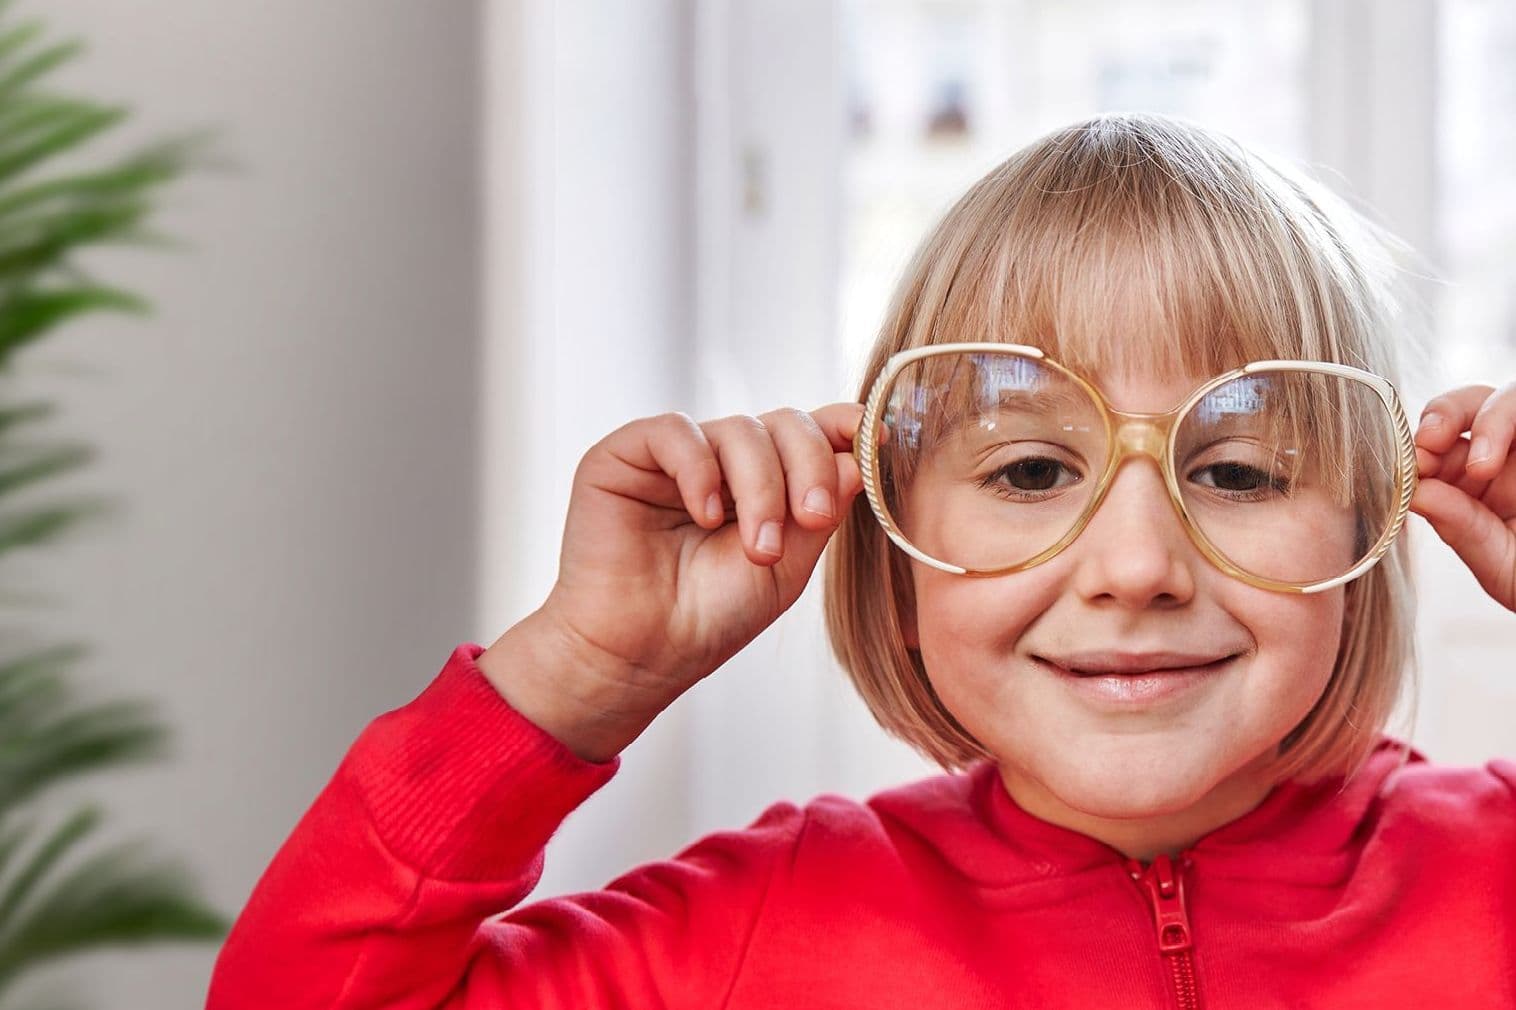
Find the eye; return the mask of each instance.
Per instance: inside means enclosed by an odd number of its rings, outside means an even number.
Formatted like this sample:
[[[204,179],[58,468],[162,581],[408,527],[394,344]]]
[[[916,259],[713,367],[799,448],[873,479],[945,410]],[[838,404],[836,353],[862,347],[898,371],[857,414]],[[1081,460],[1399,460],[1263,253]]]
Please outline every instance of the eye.
[[[1224,497],[1240,501],[1258,501],[1289,493],[1290,488],[1288,478],[1239,461],[1222,461],[1198,468],[1190,473],[1190,479],[1217,491]],[[1197,480],[1197,475],[1209,475],[1209,480]]]
[[[1029,456],[1004,465],[991,472],[979,481],[979,486],[1010,500],[1022,501],[1039,499],[1063,486],[1081,481],[1082,476],[1068,468],[1059,460],[1044,456]],[[1060,475],[1067,475],[1072,479],[1059,484]]]

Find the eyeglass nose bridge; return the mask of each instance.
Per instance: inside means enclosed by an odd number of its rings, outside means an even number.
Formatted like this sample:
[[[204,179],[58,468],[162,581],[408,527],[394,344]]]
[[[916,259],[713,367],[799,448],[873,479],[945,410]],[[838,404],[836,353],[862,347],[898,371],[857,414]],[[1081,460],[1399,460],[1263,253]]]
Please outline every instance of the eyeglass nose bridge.
[[[1125,412],[1107,408],[1114,431],[1112,473],[1128,455],[1148,455],[1161,467],[1170,431],[1178,415],[1177,411],[1161,413],[1147,413]]]

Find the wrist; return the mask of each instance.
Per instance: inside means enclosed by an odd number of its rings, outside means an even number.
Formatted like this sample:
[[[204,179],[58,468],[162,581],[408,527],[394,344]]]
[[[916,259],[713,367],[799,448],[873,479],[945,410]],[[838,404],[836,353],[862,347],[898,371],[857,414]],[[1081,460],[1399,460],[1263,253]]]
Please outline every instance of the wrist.
[[[648,696],[634,687],[625,665],[584,642],[540,607],[508,630],[478,657],[477,664],[482,674],[512,707],[584,760],[605,763],[634,741],[668,703]]]

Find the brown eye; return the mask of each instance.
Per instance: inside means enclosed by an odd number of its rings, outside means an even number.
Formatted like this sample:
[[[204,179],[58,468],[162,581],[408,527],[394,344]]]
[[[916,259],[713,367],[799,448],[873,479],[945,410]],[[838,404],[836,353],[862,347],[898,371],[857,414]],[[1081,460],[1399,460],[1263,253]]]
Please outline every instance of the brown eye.
[[[1006,464],[993,471],[980,481],[979,485],[1011,500],[1032,500],[1042,492],[1055,491],[1060,487],[1079,482],[1083,478],[1058,460],[1043,456],[1031,456]],[[1073,479],[1059,483],[1060,474],[1065,474]]]
[[[1256,500],[1276,494],[1288,493],[1288,480],[1263,470],[1240,462],[1226,461],[1199,468],[1191,473],[1192,481],[1197,475],[1210,474],[1210,481],[1200,480],[1196,482],[1239,500]]]
[[[1013,486],[1021,490],[1047,490],[1054,486],[1061,466],[1057,461],[1042,457],[1038,457],[1019,461],[1006,467],[1002,471]]]

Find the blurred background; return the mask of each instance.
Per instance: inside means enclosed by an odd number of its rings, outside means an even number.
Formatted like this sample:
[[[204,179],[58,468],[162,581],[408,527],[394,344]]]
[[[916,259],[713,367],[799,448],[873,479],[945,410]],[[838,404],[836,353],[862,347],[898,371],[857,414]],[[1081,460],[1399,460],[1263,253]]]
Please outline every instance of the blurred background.
[[[190,247],[173,253],[103,252],[97,260],[160,307],[152,320],[96,318],[23,357],[15,382],[60,401],[63,427],[101,449],[84,485],[122,498],[127,511],[110,527],[39,558],[30,574],[61,602],[38,629],[91,641],[90,681],[159,698],[177,732],[174,760],[105,779],[113,819],[184,854],[214,902],[232,915],[365,723],[416,696],[461,641],[488,643],[540,603],[552,584],[572,473],[586,448],[631,418],[675,409],[702,419],[856,398],[863,355],[914,243],[967,185],[1036,135],[1101,110],[1140,109],[1186,115],[1303,163],[1418,248],[1436,268],[1416,285],[1431,311],[1441,375],[1407,377],[1407,412],[1454,383],[1516,379],[1516,5],[1502,0],[1132,0],[718,0],[255,3],[36,1],[19,5],[91,46],[66,82],[134,105],[129,135],[216,124],[243,170],[179,185],[159,224]],[[831,791],[858,797],[935,770],[875,727],[830,658],[816,579],[796,606],[720,672],[696,687],[625,752],[619,776],[564,822],[534,897],[592,888],[716,829],[746,824],[772,801]],[[1516,618],[1493,604],[1419,516],[1411,518],[1421,574],[1423,681],[1412,740],[1434,760],[1461,765],[1516,754]],[[207,945],[94,955],[64,968],[96,1007],[200,1006],[215,950]]]

